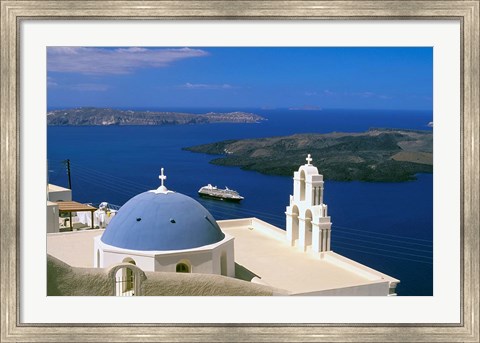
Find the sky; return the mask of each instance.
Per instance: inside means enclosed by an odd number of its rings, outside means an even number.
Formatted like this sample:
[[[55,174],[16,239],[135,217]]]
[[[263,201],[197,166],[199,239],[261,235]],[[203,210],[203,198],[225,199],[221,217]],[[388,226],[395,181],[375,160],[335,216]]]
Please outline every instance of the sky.
[[[433,49],[429,47],[354,47],[350,48],[328,47],[173,47],[48,47],[47,52],[47,99],[49,108],[64,108],[85,106],[131,108],[265,108],[360,109],[432,110],[433,84]]]

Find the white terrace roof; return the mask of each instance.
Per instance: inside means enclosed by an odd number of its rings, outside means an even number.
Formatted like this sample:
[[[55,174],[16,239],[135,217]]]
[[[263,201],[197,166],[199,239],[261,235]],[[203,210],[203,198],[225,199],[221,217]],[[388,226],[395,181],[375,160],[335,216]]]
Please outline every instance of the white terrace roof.
[[[66,188],[53,184],[48,184],[48,192],[56,192],[71,191],[70,189]]]
[[[286,240],[284,231],[256,218],[217,221],[223,231],[235,237],[235,262],[241,265],[260,277],[262,282],[274,287],[287,290],[294,294],[300,294],[340,288],[353,287],[375,283],[398,282],[398,280],[342,256],[333,252],[325,252],[322,259],[311,254],[302,252],[290,246]]]
[[[56,233],[51,233],[47,234],[47,253],[74,267],[94,268],[94,237],[104,234],[104,229],[93,229],[91,230],[84,230]]]
[[[324,253],[323,258],[316,257],[310,254],[301,252],[289,246],[286,240],[284,231],[256,218],[217,221],[223,232],[235,237],[235,262],[258,276],[262,282],[273,287],[286,290],[293,294],[307,294],[311,292],[326,291],[339,288],[344,288],[375,284],[384,285],[398,280],[342,256],[333,252]],[[47,234],[47,253],[75,267],[93,267],[93,237],[103,234],[103,230],[87,230]]]

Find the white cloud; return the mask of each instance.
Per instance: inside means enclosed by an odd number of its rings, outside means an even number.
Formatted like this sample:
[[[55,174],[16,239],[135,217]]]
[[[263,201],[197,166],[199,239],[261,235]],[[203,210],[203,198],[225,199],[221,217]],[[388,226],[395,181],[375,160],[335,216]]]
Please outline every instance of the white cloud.
[[[47,87],[53,87],[58,86],[58,83],[54,81],[55,80],[51,77],[47,77]]]
[[[181,48],[169,49],[147,48],[136,47],[111,49],[103,48],[77,47],[49,47],[47,50],[47,58],[48,72],[64,72],[84,74],[128,74],[140,68],[161,68],[166,67],[178,60],[197,57],[207,56],[208,52],[199,49]]]
[[[224,90],[236,88],[231,85],[227,84],[200,84],[186,83],[182,85],[177,87],[177,88],[186,89],[190,89],[215,90]]]

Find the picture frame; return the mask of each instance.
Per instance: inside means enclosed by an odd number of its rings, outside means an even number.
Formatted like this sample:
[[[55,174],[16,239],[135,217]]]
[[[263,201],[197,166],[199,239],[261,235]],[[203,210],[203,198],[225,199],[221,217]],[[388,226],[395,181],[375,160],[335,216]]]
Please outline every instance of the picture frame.
[[[1,162],[0,220],[1,240],[1,324],[1,342],[28,341],[56,342],[75,341],[183,341],[187,342],[240,341],[284,342],[360,341],[391,342],[425,341],[478,342],[480,338],[479,321],[479,236],[480,218],[478,209],[480,188],[479,175],[479,118],[479,1],[360,1],[356,2],[338,1],[117,1],[1,1]],[[19,241],[20,215],[20,135],[20,60],[21,38],[20,23],[25,20],[56,19],[66,20],[75,18],[93,20],[165,19],[240,20],[258,19],[317,20],[415,20],[419,19],[456,20],[461,21],[461,114],[461,260],[461,322],[437,324],[236,324],[30,324],[20,322],[20,258]]]

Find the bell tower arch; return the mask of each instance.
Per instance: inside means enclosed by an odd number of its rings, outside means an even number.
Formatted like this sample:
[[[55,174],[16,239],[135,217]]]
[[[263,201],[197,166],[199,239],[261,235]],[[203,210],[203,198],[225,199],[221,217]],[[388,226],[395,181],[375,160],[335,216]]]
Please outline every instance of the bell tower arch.
[[[323,177],[315,166],[311,163],[313,159],[309,153],[306,159],[307,163],[301,166],[298,171],[294,172],[293,182],[294,184],[293,195],[290,196],[290,202],[286,209],[286,219],[287,239],[291,246],[295,247],[304,252],[320,253],[330,250],[331,230],[331,220],[328,214],[328,207],[324,202],[323,191],[324,193],[324,184]]]

